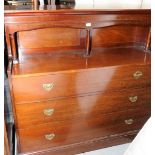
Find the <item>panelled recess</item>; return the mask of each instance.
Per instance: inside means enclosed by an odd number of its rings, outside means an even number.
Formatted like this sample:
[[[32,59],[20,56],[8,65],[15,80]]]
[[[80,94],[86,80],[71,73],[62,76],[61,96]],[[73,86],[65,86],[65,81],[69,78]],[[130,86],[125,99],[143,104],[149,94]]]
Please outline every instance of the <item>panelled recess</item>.
[[[148,27],[140,26],[130,26],[116,25],[114,26],[110,26],[98,29],[94,29],[93,32],[93,39],[92,41],[93,47],[104,47],[119,46],[123,45],[132,46],[136,45],[141,46],[145,46],[145,42],[147,41],[147,37],[149,30],[149,28]]]
[[[84,48],[83,46],[84,46],[83,40],[85,36],[84,32],[82,29],[64,28],[44,28],[42,29],[37,29],[33,30],[25,31],[18,32],[18,46],[19,50],[25,53],[31,52],[36,51],[34,52],[41,51],[42,51],[43,48],[45,51],[49,51],[60,50],[60,47],[63,47],[63,50]]]
[[[85,49],[86,37],[86,31],[85,29],[63,28],[46,28],[42,29],[37,29],[29,31],[24,31],[18,32],[18,49],[24,53],[29,53],[42,51],[42,48],[46,49],[46,51],[52,51],[59,50],[61,51],[60,47],[63,47],[63,50],[78,49]],[[122,45],[133,46],[135,45],[144,47],[146,43],[149,30],[149,28],[144,26],[131,26],[133,25],[126,26],[120,25],[116,25],[114,26],[110,26],[101,28],[93,29],[92,34],[92,48],[101,47],[122,46]],[[57,35],[60,34],[62,35]]]

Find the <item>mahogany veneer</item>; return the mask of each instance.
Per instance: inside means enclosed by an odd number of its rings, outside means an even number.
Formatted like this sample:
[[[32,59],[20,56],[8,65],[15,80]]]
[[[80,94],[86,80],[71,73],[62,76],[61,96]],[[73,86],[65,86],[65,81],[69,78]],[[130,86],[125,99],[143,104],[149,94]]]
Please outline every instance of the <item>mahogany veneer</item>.
[[[85,116],[86,118],[93,106],[93,108],[94,114],[98,115],[103,113],[110,113],[120,111],[127,110],[130,108],[136,108],[137,106],[141,106],[147,108],[150,106],[150,89],[149,87],[147,88],[134,89],[126,90],[124,93],[124,90],[120,91],[103,93],[91,94],[83,96],[79,96],[68,98],[57,100],[46,101],[42,101],[31,103],[20,104],[16,105],[17,118],[18,122],[18,127],[21,128],[26,128],[30,126],[40,124],[40,122],[44,123],[48,123],[57,121],[57,120],[61,121],[65,120],[72,119],[73,116],[78,117]],[[44,112],[48,109],[54,109],[54,112],[49,116],[50,115],[45,115]],[[132,96],[138,96],[138,98],[136,102],[132,104],[131,105],[130,97],[134,97]]]
[[[35,151],[39,151],[49,149],[56,149],[53,147],[66,146],[64,145],[74,144],[82,142],[86,142],[90,140],[91,139],[99,139],[102,137],[113,135],[114,133],[119,135],[120,133],[137,130],[142,127],[144,122],[149,118],[149,109],[145,108],[144,107],[143,111],[137,109],[126,111],[107,114],[99,114],[94,115],[92,110],[88,116],[84,117],[84,115],[80,116],[83,118],[79,118],[78,116],[71,116],[73,117],[69,119],[71,120],[64,121],[54,122],[46,124],[42,124],[38,126],[39,130],[34,126],[27,128],[18,130],[19,135],[20,139],[19,140],[21,144],[21,152]],[[55,133],[55,137],[52,141],[52,142],[45,139],[45,135],[50,134]],[[131,117],[134,119],[134,123],[130,125],[125,124],[124,120],[130,119]]]
[[[150,53],[150,9],[99,10],[53,9],[46,10],[44,6],[44,10],[10,11],[5,11],[5,28],[9,62],[8,69],[8,75],[12,100],[18,144],[18,150],[19,154],[59,155],[74,155],[74,154],[119,144],[130,142],[135,136],[150,116],[150,91],[151,81],[150,66],[151,62]]]

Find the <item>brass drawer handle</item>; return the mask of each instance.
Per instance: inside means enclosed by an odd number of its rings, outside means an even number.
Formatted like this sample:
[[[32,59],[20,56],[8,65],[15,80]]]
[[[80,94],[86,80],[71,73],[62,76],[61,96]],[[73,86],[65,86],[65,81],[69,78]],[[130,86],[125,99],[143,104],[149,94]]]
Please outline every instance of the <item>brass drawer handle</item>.
[[[43,84],[43,88],[44,90],[49,91],[53,89],[54,85],[53,83],[49,83],[47,84]]]
[[[133,75],[134,79],[139,79],[142,75],[143,77],[143,73],[140,71],[136,71]]]
[[[127,119],[129,120],[125,120],[125,124],[129,125],[132,124],[133,124],[134,120],[132,119]]]
[[[137,101],[138,100],[138,96],[130,96],[129,99],[129,101],[133,103]]]
[[[46,134],[45,137],[46,140],[50,140],[54,139],[55,135],[56,134],[51,133],[53,134]]]
[[[50,116],[54,113],[54,109],[44,109],[43,111],[44,115],[49,116]]]

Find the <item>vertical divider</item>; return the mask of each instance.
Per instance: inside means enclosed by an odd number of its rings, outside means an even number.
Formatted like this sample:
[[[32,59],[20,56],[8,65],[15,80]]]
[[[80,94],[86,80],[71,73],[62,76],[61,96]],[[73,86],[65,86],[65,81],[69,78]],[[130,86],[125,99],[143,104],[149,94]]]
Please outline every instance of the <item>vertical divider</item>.
[[[92,29],[88,28],[89,29],[85,29],[87,30],[86,41],[86,56],[90,56],[92,49]]]
[[[145,47],[145,51],[146,51],[150,50],[151,42],[151,28],[150,28],[147,38]]]
[[[11,46],[9,32],[8,34],[5,28],[5,32],[6,36],[5,35],[6,40],[6,44],[8,52],[8,60],[11,59],[12,59],[12,57]]]
[[[18,62],[17,53],[15,39],[15,33],[11,34],[10,35],[11,48],[12,54],[13,64],[17,64]]]

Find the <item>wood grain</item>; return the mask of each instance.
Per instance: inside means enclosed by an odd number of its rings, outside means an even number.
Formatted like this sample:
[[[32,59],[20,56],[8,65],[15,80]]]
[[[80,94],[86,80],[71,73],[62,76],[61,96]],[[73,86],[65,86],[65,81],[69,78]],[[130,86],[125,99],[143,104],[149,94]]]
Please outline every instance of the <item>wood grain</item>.
[[[130,45],[132,42],[138,46],[146,46],[145,42],[147,36],[146,35],[149,30],[148,28],[150,24],[150,10],[140,10],[136,12],[136,10],[132,10],[106,11],[102,10],[98,11],[93,11],[73,10],[75,9],[67,10],[63,10],[52,10],[48,11],[48,12],[44,10],[44,18],[42,18],[42,11],[34,11],[32,16],[29,15],[29,11],[22,12],[15,12],[13,11],[9,13],[5,12],[5,29],[7,30],[6,37],[8,41],[9,35],[13,35],[18,32],[24,33],[20,31],[30,31],[31,34],[37,31],[43,31],[37,29],[43,29],[50,28],[55,29],[55,27],[63,29],[62,34],[64,33],[66,28],[70,28],[75,30],[80,29],[87,30],[87,23],[91,24],[89,33],[91,34],[94,29],[104,28],[116,26],[130,26],[134,27],[134,33],[130,27],[131,31],[127,31],[123,28],[125,31],[120,31],[120,29],[113,28],[114,33],[112,34],[112,38],[116,38],[120,32],[125,33],[121,35],[124,36],[124,40]],[[90,49],[92,43],[85,45],[83,41],[83,45],[79,48],[84,47],[87,54],[87,49]],[[70,42],[64,41],[64,43],[71,44],[74,38],[74,35],[70,33],[71,38]],[[15,55],[15,47],[12,51],[13,59],[16,60],[18,53]],[[136,33],[137,38],[131,40],[126,33],[131,36]],[[123,44],[125,41],[120,41],[121,37],[120,35],[118,41],[116,45]],[[49,32],[54,36],[58,37],[56,32]],[[101,37],[104,42],[108,42],[108,37],[105,36],[106,40]],[[36,40],[32,46],[31,42],[29,46],[34,47],[35,44],[37,44]],[[39,44],[43,44],[44,40],[39,40]],[[139,38],[143,38],[144,40],[138,43]],[[55,40],[59,44],[62,39]],[[137,30],[137,26],[144,30]],[[76,13],[76,20],[73,20],[75,15]],[[85,37],[84,35],[85,40],[87,39],[85,31]],[[109,34],[111,30],[106,30]],[[60,45],[59,49],[63,48]],[[48,35],[44,34],[43,37]],[[134,13],[134,16],[130,15]],[[51,45],[52,48],[55,45]],[[100,43],[95,43],[96,45]],[[42,50],[43,51],[47,49]],[[36,50],[33,51],[36,52]],[[93,35],[92,38],[93,40]],[[33,36],[32,39],[33,41]]]
[[[97,138],[89,141],[78,143],[73,144],[62,147],[61,147],[54,149],[50,148],[45,150],[34,152],[37,155],[52,155],[50,154],[59,155],[66,155],[66,151],[68,155],[71,155],[83,152],[92,151],[98,149],[102,149],[104,145],[104,147],[112,146],[117,145],[118,145],[131,142],[135,137],[139,131],[140,130],[136,130],[134,131],[125,133],[114,135],[110,137]],[[32,152],[30,152],[26,154],[32,154]]]
[[[145,65],[150,64],[151,60],[151,56],[150,53],[145,53],[145,51],[140,49],[134,48],[97,48],[91,52],[91,56],[89,57],[84,57],[85,53],[80,51],[62,52],[47,53],[43,52],[40,54],[37,53],[37,57],[33,54],[29,55],[25,55],[23,56],[19,59],[20,63],[13,66],[12,71],[13,78],[19,77],[23,76],[22,77],[33,76],[44,74],[51,72],[54,74],[58,72],[61,73],[68,71],[71,72],[79,72],[82,70],[100,68],[105,67],[114,66],[118,67],[122,65],[138,65],[136,64]]]
[[[50,101],[45,101],[33,103],[17,104],[15,105],[16,111],[18,128],[27,128],[30,126],[47,123],[67,120],[71,120],[73,118],[71,117],[81,118],[86,117],[93,111],[94,115],[98,116],[104,114],[115,112],[123,110],[127,110],[131,108],[141,107],[150,108],[151,99],[150,94],[150,88],[148,87],[149,88],[135,89],[130,89],[125,91],[121,91],[106,93],[102,93],[89,95],[63,99]],[[47,109],[54,109],[54,113],[50,116],[45,115],[43,111]],[[137,101],[133,102],[129,101],[129,97],[134,97],[132,96],[136,96],[138,97]]]
[[[4,155],[10,155],[11,151],[10,153],[10,148],[8,138],[8,134],[6,129],[6,125],[4,121]]]
[[[148,27],[134,26],[130,25],[128,26],[119,25],[115,26],[111,26],[104,28],[99,29],[95,29],[93,32],[93,47],[111,47],[121,45],[132,46],[136,45],[141,46],[145,46],[145,44],[143,43],[147,42],[147,36],[149,29]]]
[[[142,112],[138,107],[137,109],[120,112],[113,113],[105,115],[101,115],[93,117],[93,113],[86,117],[83,117],[83,119],[78,119],[77,117],[73,117],[70,121],[54,123],[50,123],[31,127],[22,130],[18,130],[19,135],[20,145],[21,152],[36,151],[47,149],[52,147],[54,150],[54,147],[59,146],[63,146],[76,143],[82,142],[101,137],[109,136],[115,134],[117,134],[134,130],[136,130],[143,126],[145,120],[146,121],[149,117],[149,110],[145,108]],[[49,133],[54,133],[55,135],[54,139],[50,141],[45,139],[45,134],[51,134]],[[134,121],[134,123],[130,125],[125,124],[124,122],[126,119],[130,119],[131,117]]]
[[[128,89],[134,87],[141,87],[150,86],[150,65],[137,65],[129,66],[122,66],[106,67],[98,69],[86,70],[78,72],[69,72],[60,74],[51,75],[53,74],[48,74],[39,76],[35,76],[19,78],[15,78],[13,79],[13,83],[14,99],[16,103],[32,102],[44,100],[61,97],[66,97],[84,94],[96,92],[104,92],[112,90]],[[143,75],[140,79],[134,79],[133,75],[136,71],[140,71],[144,74]],[[44,90],[43,85],[44,84],[50,84],[54,85],[52,89],[49,91]]]
[[[63,28],[48,28],[44,29],[40,29],[36,30],[19,32],[18,35],[19,49],[20,51],[28,53],[28,51],[41,51],[43,49],[50,52],[56,50],[60,50],[62,46],[63,50],[66,48],[66,50],[73,49],[73,48],[77,49],[80,48],[84,48],[84,44],[82,45],[81,46],[82,39],[83,39],[81,35],[82,31],[75,29]],[[31,35],[31,42],[30,42],[29,38]],[[38,41],[38,38],[42,38],[40,39]],[[57,34],[61,34],[62,35],[57,35]]]

